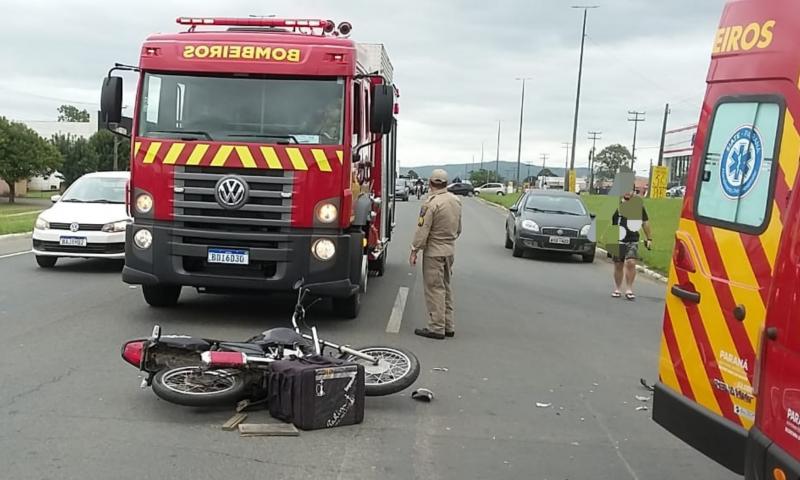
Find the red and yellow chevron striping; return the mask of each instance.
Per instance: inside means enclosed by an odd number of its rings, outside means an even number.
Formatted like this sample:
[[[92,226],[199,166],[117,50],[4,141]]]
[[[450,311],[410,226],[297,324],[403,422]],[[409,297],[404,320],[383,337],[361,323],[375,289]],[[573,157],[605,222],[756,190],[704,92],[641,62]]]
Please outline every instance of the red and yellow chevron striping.
[[[344,152],[340,146],[266,146],[262,145],[160,141],[142,139],[134,142],[134,163],[143,165],[152,164],[201,166],[308,171],[316,171],[330,173],[341,168],[344,162]]]

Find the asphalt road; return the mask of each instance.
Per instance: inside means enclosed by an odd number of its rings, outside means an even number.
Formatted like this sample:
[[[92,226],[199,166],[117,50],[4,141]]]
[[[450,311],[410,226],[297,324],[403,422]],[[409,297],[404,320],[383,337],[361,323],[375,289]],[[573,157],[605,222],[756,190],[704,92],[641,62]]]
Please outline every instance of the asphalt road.
[[[410,390],[398,395],[368,399],[365,422],[358,426],[303,433],[298,437],[244,438],[218,428],[233,412],[186,409],[159,400],[150,390],[139,390],[137,372],[118,357],[123,340],[147,335],[156,322],[167,332],[240,340],[266,328],[287,325],[292,303],[288,296],[265,298],[199,295],[185,289],[180,307],[170,311],[147,308],[138,289],[121,283],[118,263],[62,259],[54,271],[38,270],[31,255],[3,256],[30,245],[24,241],[6,242],[0,254],[0,466],[2,479],[314,478],[535,479],[730,479],[737,478],[657,427],[634,396],[648,393],[638,386],[640,376],[655,381],[664,285],[642,277],[636,303],[610,298],[611,266],[600,259],[593,265],[556,257],[513,259],[502,243],[504,214],[473,199],[464,199],[464,231],[455,263],[456,337],[441,342],[413,336],[413,328],[424,324],[421,272],[406,265],[407,250],[419,205],[416,200],[398,204],[398,227],[386,277],[370,279],[368,297],[359,320],[343,321],[329,317],[324,307],[311,312],[325,338],[354,345],[391,344],[408,347],[418,354],[424,369],[415,387],[427,386],[436,393],[430,405],[410,400]],[[399,287],[411,289],[399,333],[385,333]],[[270,421],[266,411],[256,411],[247,421]],[[447,366],[448,372],[430,370]],[[538,409],[536,402],[552,405]]]

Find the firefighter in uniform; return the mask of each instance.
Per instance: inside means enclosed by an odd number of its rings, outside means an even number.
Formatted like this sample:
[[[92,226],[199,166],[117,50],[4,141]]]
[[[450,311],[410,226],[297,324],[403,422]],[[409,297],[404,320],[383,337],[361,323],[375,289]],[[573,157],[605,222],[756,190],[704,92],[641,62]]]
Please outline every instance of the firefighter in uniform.
[[[429,315],[428,327],[416,329],[415,334],[428,338],[441,339],[454,336],[454,309],[451,285],[452,266],[454,261],[455,243],[461,232],[461,201],[453,194],[447,191],[447,172],[436,168],[429,178],[430,193],[421,208],[416,232],[411,246],[410,264],[415,267],[419,251],[423,251],[423,276],[426,302]]]

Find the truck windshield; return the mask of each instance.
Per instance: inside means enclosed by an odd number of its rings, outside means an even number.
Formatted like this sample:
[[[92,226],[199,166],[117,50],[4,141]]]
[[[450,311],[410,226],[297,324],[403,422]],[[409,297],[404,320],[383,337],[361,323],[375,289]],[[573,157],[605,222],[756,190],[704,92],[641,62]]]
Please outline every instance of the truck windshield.
[[[275,143],[326,144],[342,144],[344,83],[342,78],[309,79],[242,76],[193,76],[146,73],[143,80],[138,127],[139,135],[155,138]]]

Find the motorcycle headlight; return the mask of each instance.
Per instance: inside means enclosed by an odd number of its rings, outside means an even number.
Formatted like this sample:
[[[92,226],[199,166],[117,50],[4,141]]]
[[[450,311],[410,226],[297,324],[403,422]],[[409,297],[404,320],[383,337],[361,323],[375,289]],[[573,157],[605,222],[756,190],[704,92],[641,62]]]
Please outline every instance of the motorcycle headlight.
[[[338,216],[338,210],[336,206],[330,203],[326,203],[321,205],[317,211],[317,218],[320,222],[325,223],[331,223],[335,222]]]
[[[581,228],[580,233],[581,236],[586,237],[587,237],[591,228],[591,224],[588,224]]]
[[[540,229],[539,225],[535,222],[531,220],[524,220],[522,223],[522,227],[523,229],[535,232],[539,232],[541,230]]]
[[[115,222],[104,224],[101,231],[109,233],[118,232],[124,232],[128,223],[128,220],[123,220]]]
[[[152,244],[152,235],[150,231],[146,229],[139,229],[135,234],[133,239],[136,246],[141,249],[148,249]]]
[[[43,220],[40,215],[36,220],[35,223],[34,228],[40,230],[48,229],[49,227],[49,222]]]
[[[316,258],[323,261],[327,261],[331,259],[335,254],[336,249],[334,242],[328,239],[320,239],[313,243],[312,252]]]
[[[153,199],[151,195],[144,193],[137,196],[135,204],[137,212],[144,214],[148,213],[152,210],[153,204]]]

